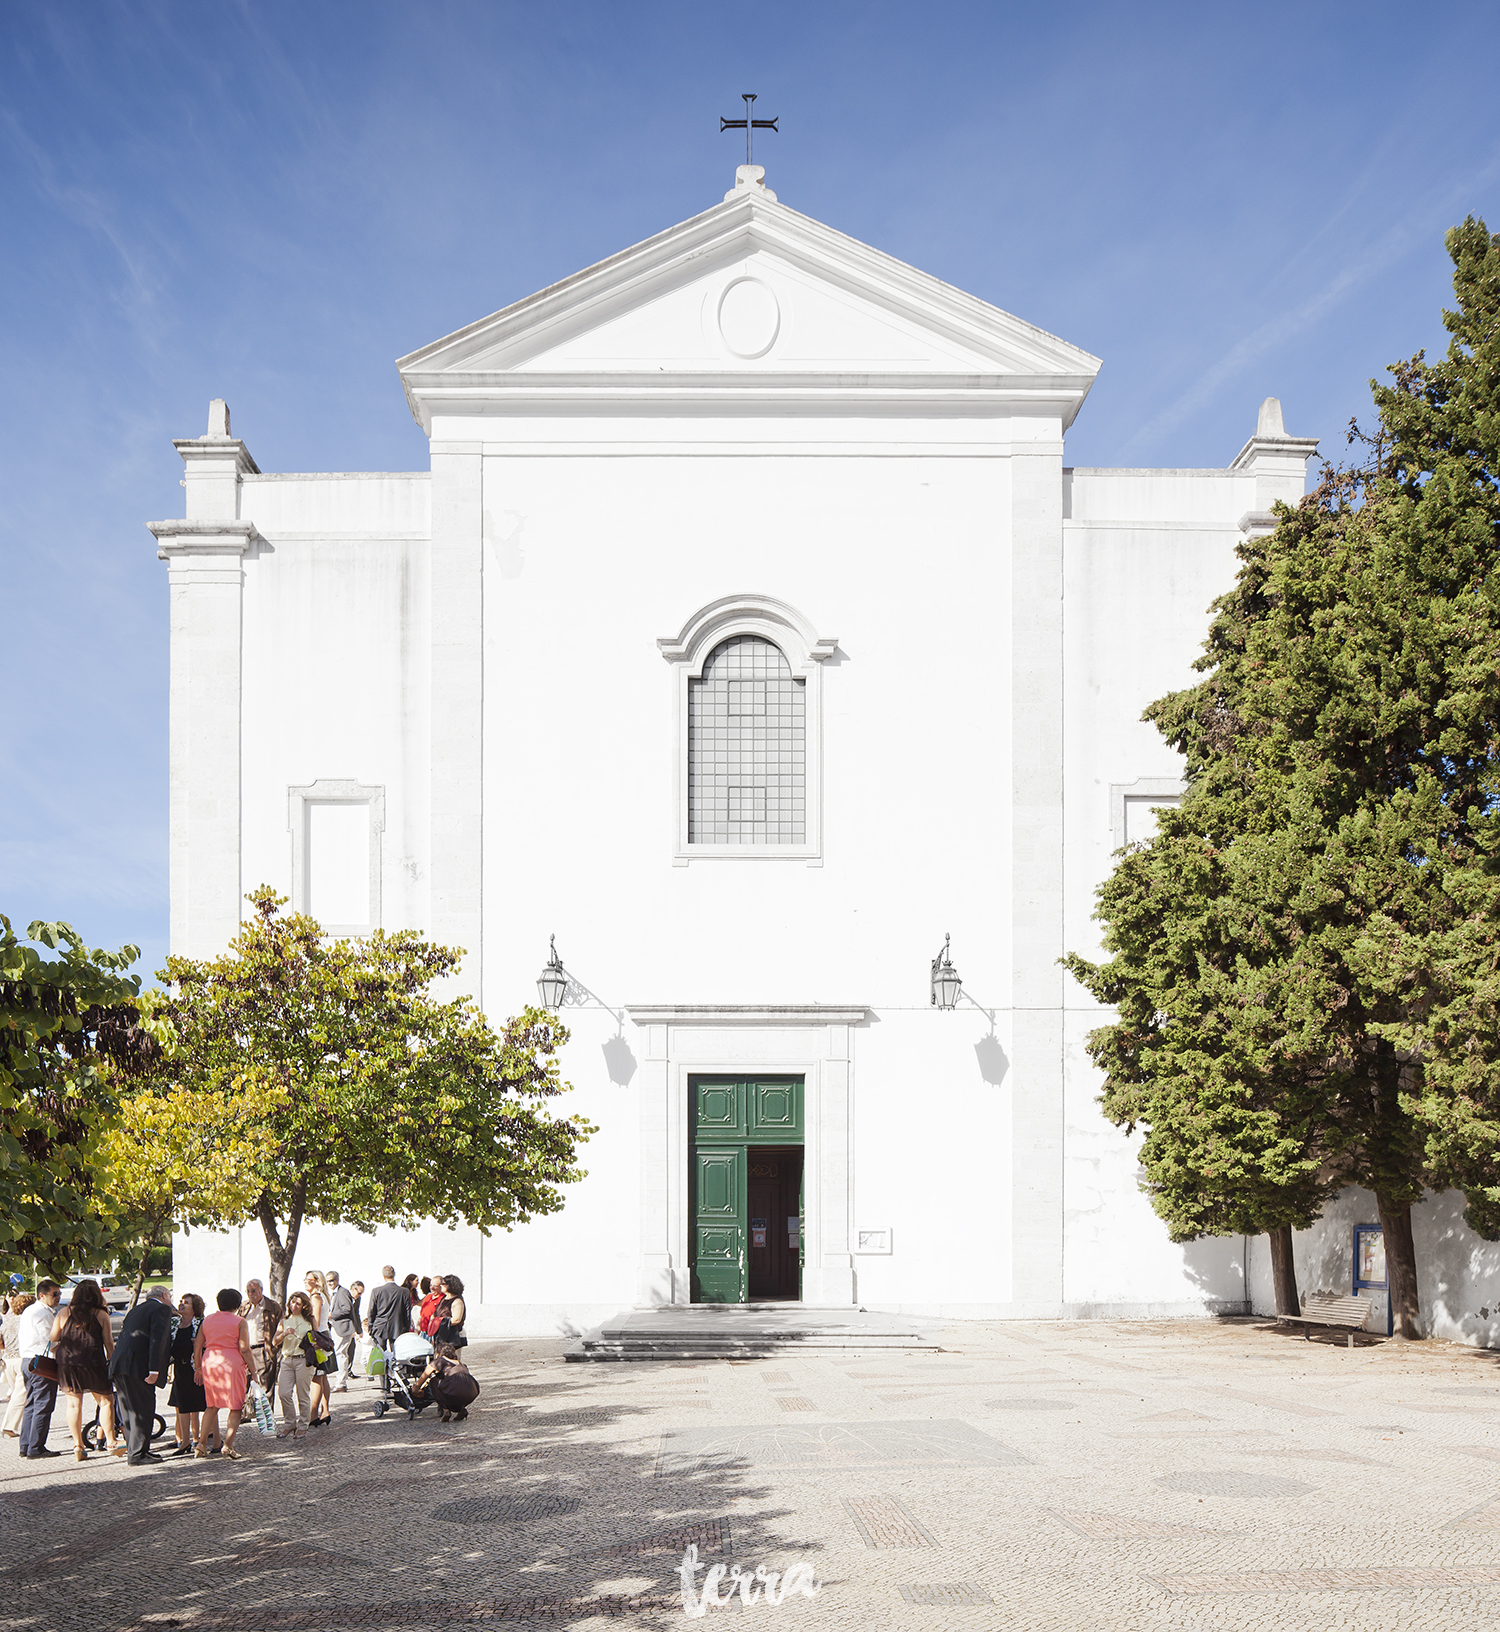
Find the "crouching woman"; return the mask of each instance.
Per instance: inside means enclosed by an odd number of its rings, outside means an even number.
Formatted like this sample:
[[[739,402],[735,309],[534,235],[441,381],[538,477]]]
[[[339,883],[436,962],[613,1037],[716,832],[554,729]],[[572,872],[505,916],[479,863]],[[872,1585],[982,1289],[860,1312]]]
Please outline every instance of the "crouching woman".
[[[417,1390],[425,1389],[439,1409],[440,1421],[465,1421],[468,1407],[479,1396],[480,1386],[467,1367],[459,1358],[457,1349],[450,1343],[435,1344],[433,1355],[417,1384]]]

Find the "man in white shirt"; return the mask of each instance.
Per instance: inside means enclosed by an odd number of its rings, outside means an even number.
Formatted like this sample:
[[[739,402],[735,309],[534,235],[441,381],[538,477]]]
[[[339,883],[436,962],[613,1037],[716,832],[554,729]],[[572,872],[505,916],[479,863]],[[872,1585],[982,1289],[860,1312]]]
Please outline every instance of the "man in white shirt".
[[[19,1454],[23,1458],[51,1458],[61,1453],[45,1448],[57,1395],[57,1379],[43,1375],[35,1369],[35,1362],[46,1353],[50,1340],[51,1329],[61,1297],[61,1288],[54,1280],[44,1279],[37,1283],[37,1300],[21,1316],[19,1342],[22,1370],[27,1390],[27,1402],[21,1418]]]

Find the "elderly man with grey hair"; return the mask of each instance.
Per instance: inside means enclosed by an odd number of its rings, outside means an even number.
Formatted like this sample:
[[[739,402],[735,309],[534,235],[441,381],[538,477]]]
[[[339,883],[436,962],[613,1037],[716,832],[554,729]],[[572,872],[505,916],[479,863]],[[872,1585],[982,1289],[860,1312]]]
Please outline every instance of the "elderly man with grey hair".
[[[326,1277],[330,1292],[330,1329],[339,1363],[339,1380],[331,1392],[345,1392],[351,1375],[357,1339],[362,1330],[359,1312],[359,1301],[350,1290],[342,1285],[339,1271],[329,1270]]]
[[[109,1363],[109,1374],[114,1382],[123,1408],[128,1441],[128,1464],[133,1465],[161,1461],[162,1457],[150,1450],[156,1403],[156,1390],[165,1377],[174,1331],[171,1287],[158,1284],[126,1316]]]
[[[269,1395],[274,1395],[279,1354],[273,1342],[274,1334],[283,1314],[281,1307],[265,1295],[262,1283],[257,1277],[246,1282],[246,1296],[237,1313],[247,1324],[251,1355],[251,1381],[259,1381]],[[254,1419],[248,1390],[242,1420],[247,1422]]]

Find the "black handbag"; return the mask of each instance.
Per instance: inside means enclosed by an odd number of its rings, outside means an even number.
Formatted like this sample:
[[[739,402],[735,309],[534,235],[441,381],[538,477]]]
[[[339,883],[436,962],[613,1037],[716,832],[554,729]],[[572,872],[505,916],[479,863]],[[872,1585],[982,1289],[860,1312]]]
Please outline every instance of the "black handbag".
[[[434,1345],[446,1343],[457,1349],[467,1346],[467,1338],[461,1326],[454,1329],[445,1317],[438,1327],[432,1338]]]

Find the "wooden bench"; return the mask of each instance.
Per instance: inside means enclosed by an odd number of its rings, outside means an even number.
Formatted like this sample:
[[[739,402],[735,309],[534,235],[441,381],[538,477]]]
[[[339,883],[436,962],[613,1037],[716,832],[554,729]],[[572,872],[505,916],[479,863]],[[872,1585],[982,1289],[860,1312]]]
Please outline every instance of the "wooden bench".
[[[1278,1316],[1278,1323],[1316,1325],[1350,1330],[1349,1347],[1355,1346],[1353,1332],[1364,1327],[1373,1306],[1373,1299],[1369,1294],[1343,1295],[1316,1292],[1304,1295],[1302,1312],[1298,1315]],[[1304,1338],[1310,1341],[1310,1331],[1304,1331]]]

